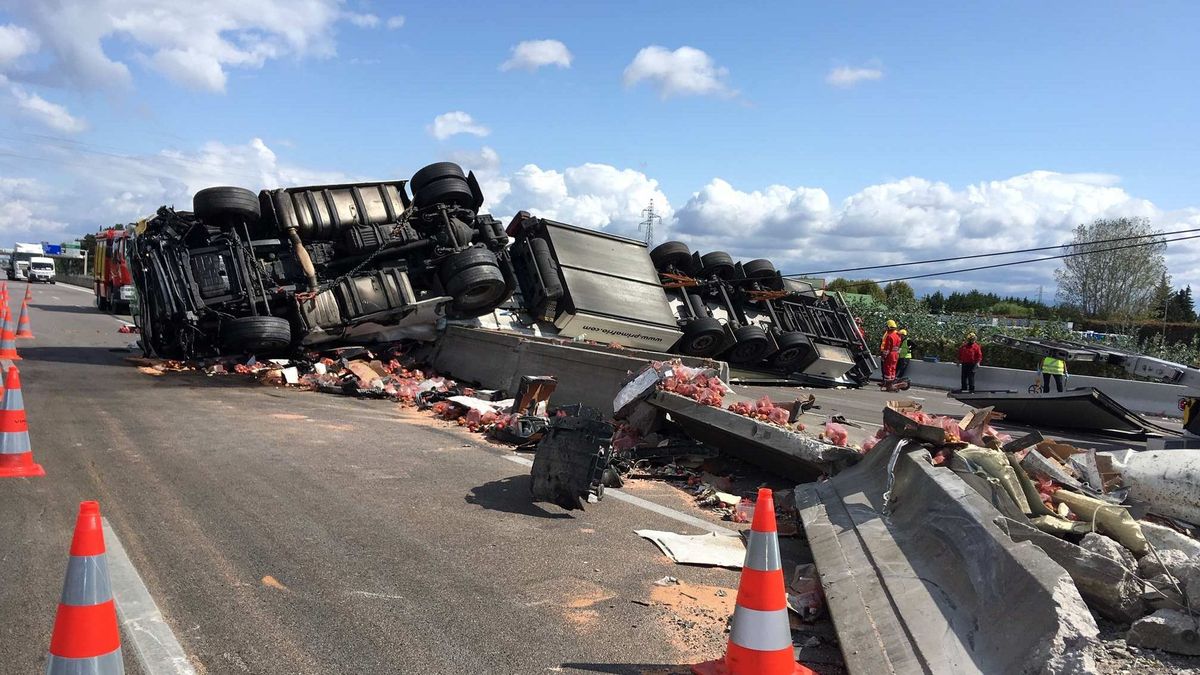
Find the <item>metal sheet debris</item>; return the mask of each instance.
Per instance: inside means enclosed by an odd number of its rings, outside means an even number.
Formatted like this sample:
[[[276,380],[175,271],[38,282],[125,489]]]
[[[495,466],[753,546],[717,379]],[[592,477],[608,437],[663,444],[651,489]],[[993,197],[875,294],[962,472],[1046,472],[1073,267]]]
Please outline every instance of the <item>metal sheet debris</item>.
[[[1003,414],[1008,422],[1046,428],[1078,430],[1137,438],[1176,433],[1169,429],[1156,425],[1126,408],[1097,389],[1089,387],[1067,391],[1030,394],[1007,391],[999,392],[951,392],[950,396],[975,408],[991,407]]]

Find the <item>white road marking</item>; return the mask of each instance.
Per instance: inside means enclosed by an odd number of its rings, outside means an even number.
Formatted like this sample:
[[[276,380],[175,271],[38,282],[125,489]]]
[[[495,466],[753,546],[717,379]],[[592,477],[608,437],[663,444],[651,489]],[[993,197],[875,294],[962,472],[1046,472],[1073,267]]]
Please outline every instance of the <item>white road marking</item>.
[[[646,510],[651,511],[675,520],[704,530],[720,534],[738,534],[738,532],[682,512],[633,495],[618,489],[606,488],[604,494]],[[533,466],[533,461],[516,454],[503,454],[503,458],[524,466]]]
[[[64,288],[74,290],[86,293],[90,295],[94,295],[94,290],[91,288],[86,288],[78,286],[71,284],[64,283],[62,284],[55,284],[56,287],[60,288]]]
[[[178,640],[168,625],[107,519],[102,519],[103,533],[106,545],[111,584],[121,626],[134,646],[134,652],[146,675],[197,675]]]

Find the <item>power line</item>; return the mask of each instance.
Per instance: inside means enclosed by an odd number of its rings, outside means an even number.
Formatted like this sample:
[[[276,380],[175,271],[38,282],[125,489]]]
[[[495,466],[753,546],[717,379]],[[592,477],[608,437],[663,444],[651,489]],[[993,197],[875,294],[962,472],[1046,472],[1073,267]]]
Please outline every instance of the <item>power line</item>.
[[[875,281],[878,285],[898,281],[935,277],[960,273],[999,268],[1018,265],[1035,263],[1050,260],[1060,259],[1104,252],[1122,250],[1146,246],[1171,243],[1200,238],[1200,234],[1168,240],[1142,242],[1121,246],[1073,252],[1059,255],[980,266],[943,271]]]
[[[782,275],[786,277],[809,277],[837,273],[920,265],[999,256],[1050,250],[1080,245],[1110,243],[1152,237],[1157,237],[1200,232],[1200,227],[1177,231],[1126,236],[1080,243],[1072,243],[1057,245],[1013,250],[998,252],[949,257],[917,261],[836,269],[812,272]]]

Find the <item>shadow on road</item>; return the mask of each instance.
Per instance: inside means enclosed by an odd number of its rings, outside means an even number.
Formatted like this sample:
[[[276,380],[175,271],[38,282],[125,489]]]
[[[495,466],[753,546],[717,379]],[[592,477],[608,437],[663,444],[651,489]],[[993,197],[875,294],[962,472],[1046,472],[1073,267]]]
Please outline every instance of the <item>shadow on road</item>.
[[[562,663],[561,668],[574,671],[574,670],[598,673],[607,673],[617,675],[690,675],[691,671],[690,667],[671,664],[609,664],[587,663]]]
[[[77,364],[104,365],[114,366],[119,365],[129,365],[123,362],[124,357],[139,353],[121,348],[113,348],[101,346],[89,347],[32,347],[22,342],[17,342],[18,352],[24,361],[55,362]]]
[[[36,309],[51,312],[85,314],[95,314],[100,315],[104,313],[91,306],[65,305],[41,304],[31,304],[30,307]]]
[[[529,475],[519,475],[486,483],[473,489],[464,499],[467,503],[478,505],[486,509],[548,519],[568,519],[572,517],[565,513],[558,513],[547,511],[532,501],[530,490],[531,479]]]

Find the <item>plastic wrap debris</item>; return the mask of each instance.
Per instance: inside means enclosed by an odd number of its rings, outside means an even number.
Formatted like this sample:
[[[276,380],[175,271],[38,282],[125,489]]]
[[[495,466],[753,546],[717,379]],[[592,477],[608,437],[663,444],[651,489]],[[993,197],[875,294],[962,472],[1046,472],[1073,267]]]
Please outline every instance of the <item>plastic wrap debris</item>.
[[[815,564],[810,563],[797,565],[787,586],[787,604],[789,609],[796,614],[804,621],[809,622],[816,620],[824,613],[825,602]]]
[[[635,534],[651,541],[667,556],[677,563],[683,564],[724,567],[734,569],[742,569],[746,553],[745,547],[740,536],[711,533],[696,535],[687,535],[664,531],[646,530],[636,530]]]
[[[1094,523],[1099,531],[1111,536],[1139,557],[1146,553],[1146,541],[1140,527],[1125,508],[1111,504],[1095,498],[1065,490],[1055,491],[1054,498],[1056,502],[1065,504],[1082,520]]]
[[[829,419],[824,426],[823,437],[828,441],[834,445],[845,446],[849,446],[849,439],[847,430],[841,425]]]
[[[119,328],[117,332],[120,334],[136,334],[140,333],[140,329],[136,326],[128,324],[122,324]]]
[[[615,419],[624,419],[636,402],[646,398],[657,389],[680,394],[705,405],[720,407],[729,388],[719,378],[715,369],[685,367],[678,359],[664,362],[655,361],[650,363],[638,373],[619,391],[614,399],[613,407]]]
[[[764,395],[756,401],[752,403],[748,401],[739,401],[728,405],[727,410],[756,420],[784,428],[801,431],[805,430],[805,424],[798,422],[789,425],[791,414],[789,410],[774,404],[768,396]]]

